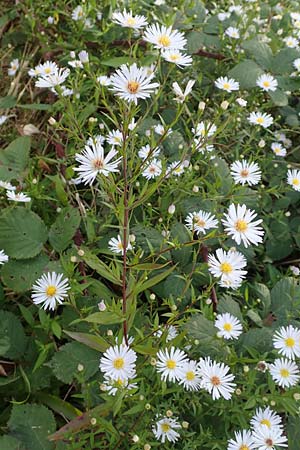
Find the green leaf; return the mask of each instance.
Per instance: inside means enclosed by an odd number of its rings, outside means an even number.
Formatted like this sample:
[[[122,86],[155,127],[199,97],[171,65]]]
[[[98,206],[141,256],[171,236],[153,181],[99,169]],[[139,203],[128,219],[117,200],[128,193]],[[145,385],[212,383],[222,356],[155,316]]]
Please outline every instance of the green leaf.
[[[16,104],[16,98],[12,96],[7,96],[5,97],[1,97],[0,100],[0,109],[6,109],[13,108]]]
[[[125,319],[121,316],[113,312],[105,311],[101,312],[100,312],[92,314],[84,319],[86,321],[90,323],[94,323],[98,324],[109,325],[113,324],[122,323]]]
[[[86,333],[73,332],[65,330],[63,330],[65,334],[66,334],[73,339],[91,348],[100,352],[105,352],[110,345],[105,341],[105,339],[99,336],[93,335]]]
[[[70,385],[75,378],[80,372],[80,375],[85,381],[92,377],[99,369],[99,352],[89,348],[85,345],[78,342],[73,342],[62,346],[55,354],[51,360],[47,365],[52,368],[54,375],[61,381]],[[83,371],[78,372],[78,367],[80,364],[84,367]]]
[[[80,125],[83,125],[88,118],[97,111],[97,105],[89,104],[80,112],[80,113],[78,116],[78,121]]]
[[[218,304],[218,312],[221,313],[229,313],[236,317],[241,321],[243,319],[239,304],[234,300],[232,299],[230,295],[224,295],[219,299]]]
[[[53,450],[55,446],[47,440],[48,436],[55,431],[56,426],[53,414],[45,406],[32,404],[28,404],[24,405],[13,405],[11,415],[8,424],[10,430],[10,434],[21,441],[25,449],[36,450]]]
[[[263,307],[263,317],[265,317],[270,310],[271,302],[271,298],[269,289],[264,284],[258,283],[253,284],[253,288],[258,298],[262,301]]]
[[[283,48],[283,49],[279,51],[275,57],[273,59],[271,67],[272,72],[279,74],[290,73],[294,71],[295,69],[293,66],[293,61],[298,58],[300,57],[300,51],[292,48]]]
[[[22,356],[25,350],[26,346],[26,339],[23,327],[19,319],[12,312],[0,310],[0,356],[7,357],[13,360],[15,360]]]
[[[132,64],[134,61],[129,58],[130,57],[124,56],[120,57],[116,57],[107,59],[100,59],[99,62],[102,66],[103,65],[116,68],[122,65],[123,64]]]
[[[220,340],[216,337],[217,331],[214,325],[213,321],[208,320],[201,314],[195,314],[192,318],[187,321],[186,326],[186,330],[188,335],[193,338],[198,340],[199,344],[197,350],[204,356],[208,355],[212,356],[224,354],[224,349]]]
[[[33,110],[49,111],[52,109],[52,105],[50,104],[34,103],[29,104],[17,105],[18,108]]]
[[[259,76],[263,74],[263,70],[252,60],[244,60],[228,72],[228,76],[233,78],[240,83],[240,89],[247,89],[252,88],[256,86],[256,81]]]
[[[29,161],[30,148],[31,142],[30,137],[24,136],[25,137],[20,137],[11,142],[8,147],[1,151],[0,156],[0,180],[10,181],[17,178],[22,177],[27,166]]]
[[[57,252],[61,252],[67,248],[71,243],[74,235],[80,224],[81,218],[78,209],[68,206],[61,211],[53,224],[50,228],[49,233],[49,241],[52,246]]]
[[[25,449],[21,442],[15,438],[11,436],[7,435],[3,435],[5,436],[0,436],[0,446],[1,450],[25,450]]]
[[[289,450],[299,450],[300,434],[300,418],[298,417],[289,417],[288,419],[287,430],[288,438]]]
[[[41,254],[31,259],[21,260],[9,260],[3,267],[1,273],[2,279],[4,284],[15,292],[18,293],[24,292],[30,289],[32,285],[46,270],[45,270],[49,261],[48,256]]]
[[[42,393],[38,393],[37,397],[39,401],[40,401],[46,405],[57,413],[66,417],[66,418],[71,420],[82,414],[82,412],[69,403],[53,395],[44,393],[45,392],[40,392]]]
[[[93,269],[100,275],[104,278],[108,280],[117,285],[121,285],[122,284],[121,280],[116,277],[115,276],[111,269],[96,256],[87,250],[84,250],[85,252],[83,257],[82,257],[86,264]]]
[[[43,245],[47,239],[47,229],[43,221],[37,214],[22,207],[16,207],[14,208],[8,208],[3,210],[0,216],[0,248],[4,250],[10,257],[18,259],[25,259],[35,257],[42,249]]]
[[[257,63],[263,68],[267,70],[270,69],[271,63],[272,65],[273,54],[271,48],[265,43],[260,41],[256,38],[246,41],[242,44],[242,48],[244,48]]]
[[[271,291],[271,309],[274,314],[278,317],[285,319],[289,318],[291,314],[297,317],[300,311],[300,288],[298,283],[292,278],[285,278],[278,281]]]
[[[183,244],[190,241],[190,235],[186,228],[183,224],[177,222],[172,225],[170,233],[171,239],[173,241],[180,244]],[[190,245],[189,247],[184,247],[181,249],[171,251],[172,259],[177,263],[183,268],[189,263],[190,263],[192,258],[193,253],[193,249]]]
[[[164,271],[159,274],[154,276],[147,280],[143,282],[137,282],[137,283],[134,289],[134,294],[137,295],[142,292],[156,285],[171,274],[176,267],[175,265]]]
[[[264,328],[254,328],[243,334],[241,336],[237,344],[240,350],[244,353],[247,348],[252,349],[260,353],[264,353],[272,350],[273,346],[272,342],[273,332],[271,328],[262,327]]]
[[[278,89],[277,88],[274,92],[270,91],[269,94],[269,95],[273,102],[276,106],[284,106],[288,105],[288,97],[282,90]]]

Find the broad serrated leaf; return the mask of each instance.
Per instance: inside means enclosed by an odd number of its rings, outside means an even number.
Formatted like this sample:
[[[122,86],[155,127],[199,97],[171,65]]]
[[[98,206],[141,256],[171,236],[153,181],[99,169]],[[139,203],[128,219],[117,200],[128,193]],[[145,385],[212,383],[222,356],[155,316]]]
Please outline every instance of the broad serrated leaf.
[[[25,350],[26,346],[26,338],[23,327],[20,321],[17,316],[10,312],[1,310],[0,313],[0,356],[7,357],[13,360],[20,358],[23,354]]]
[[[300,418],[298,417],[289,417],[288,419],[287,430],[288,438],[289,450],[299,450],[300,436]]]
[[[273,55],[271,48],[266,43],[262,42],[255,38],[248,41],[243,42],[242,46],[259,65],[263,68],[268,70],[270,67],[272,63]]]
[[[270,91],[269,94],[269,95],[273,102],[276,106],[284,106],[288,105],[288,97],[282,90],[278,89],[277,88],[274,92]]]
[[[42,274],[46,269],[49,260],[46,255],[41,254],[32,259],[18,260],[9,260],[3,267],[1,273],[2,279],[4,284],[15,292],[18,293],[24,292],[30,289],[32,285]]]
[[[263,353],[266,352],[271,351],[273,347],[272,342],[273,333],[272,329],[264,327],[265,328],[255,328],[251,329],[247,332],[241,335],[237,344],[240,351],[244,353],[248,349],[252,349],[257,352]]]
[[[56,353],[47,365],[52,368],[54,375],[60,380],[65,383],[70,384],[76,379],[76,375],[78,375],[78,366],[83,365],[83,371],[80,371],[80,375],[84,380],[88,380],[92,376],[99,370],[99,352],[96,351],[78,342],[72,342],[60,347],[59,351]]]
[[[218,304],[218,312],[221,313],[229,313],[236,317],[241,321],[243,319],[239,304],[228,295],[224,295],[219,299]]]
[[[297,317],[299,313],[300,309],[300,288],[298,283],[292,278],[285,278],[276,283],[271,292],[271,309],[274,314],[279,317],[286,319],[292,314]]]
[[[26,450],[23,444],[17,439],[13,437],[8,435],[3,435],[5,436],[0,436],[0,449],[3,450]]]
[[[47,437],[55,431],[56,425],[54,418],[53,413],[44,406],[33,404],[27,404],[25,405],[13,405],[11,415],[8,424],[11,435],[21,441],[25,449],[36,450],[54,450],[54,445],[48,441]]]
[[[11,257],[17,259],[25,259],[35,257],[42,249],[43,245],[47,239],[48,235],[47,229],[43,221],[37,214],[22,207],[16,207],[14,208],[8,208],[2,211],[0,218],[0,248],[5,250],[5,252]]]
[[[240,83],[240,89],[247,89],[252,88],[256,86],[256,81],[259,76],[263,74],[263,70],[252,60],[244,60],[228,72],[228,76],[233,78]]]
[[[279,74],[290,73],[296,69],[293,66],[293,61],[298,58],[300,57],[300,53],[299,50],[292,48],[284,48],[281,50],[274,56],[271,67],[272,72]]]
[[[8,147],[1,151],[0,156],[0,179],[3,180],[8,181],[22,177],[27,166],[28,165],[30,149],[30,137],[24,136],[25,137],[20,137],[11,142]]]
[[[65,208],[61,211],[53,224],[50,228],[49,233],[49,241],[52,246],[56,251],[61,252],[67,248],[70,244],[74,235],[80,224],[81,219],[79,210],[70,206]]]
[[[190,235],[185,226],[178,222],[172,225],[170,234],[171,238],[170,240],[180,244],[183,244],[190,241]],[[184,247],[180,249],[171,251],[172,259],[177,263],[183,268],[191,261],[193,253],[193,249],[190,245],[189,247]]]
[[[201,314],[195,314],[192,318],[187,321],[186,326],[186,330],[189,336],[199,341],[197,349],[201,355],[205,356],[209,355],[211,356],[223,354],[224,356],[224,349],[222,345],[220,340],[216,337],[217,331],[214,325],[213,321],[208,320]]]

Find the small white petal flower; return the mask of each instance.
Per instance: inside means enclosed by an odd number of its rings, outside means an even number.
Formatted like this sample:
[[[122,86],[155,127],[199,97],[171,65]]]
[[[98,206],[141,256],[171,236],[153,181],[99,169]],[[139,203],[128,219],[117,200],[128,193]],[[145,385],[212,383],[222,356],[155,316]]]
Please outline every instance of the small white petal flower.
[[[122,158],[120,157],[114,161],[110,161],[119,153],[113,149],[104,157],[104,149],[98,140],[97,142],[90,142],[90,144],[85,146],[84,151],[80,154],[77,153],[75,156],[76,161],[80,163],[79,167],[73,169],[79,173],[79,178],[86,184],[92,184],[96,178],[98,174],[103,174],[101,175],[107,176],[111,173],[115,172],[119,172],[118,166]]]
[[[135,377],[136,373],[136,366],[135,362],[137,358],[136,353],[131,349],[125,345],[116,345],[109,348],[106,351],[100,359],[100,370],[108,377],[112,380],[119,381],[117,380],[126,381]]]
[[[300,329],[296,328],[291,325],[286,327],[282,327],[275,332],[273,339],[273,344],[275,349],[277,349],[279,353],[288,358],[293,360],[297,357],[300,357]]]
[[[277,450],[278,447],[288,447],[287,442],[287,437],[282,434],[282,428],[275,428],[269,429],[266,425],[262,425],[252,432],[252,436],[253,440],[254,448],[260,450]]]
[[[295,59],[293,62],[293,66],[297,69],[295,70],[300,71],[300,58]]]
[[[283,39],[283,41],[286,45],[287,47],[292,48],[298,48],[299,44],[299,40],[292,36],[288,36]]]
[[[182,351],[172,346],[169,351],[168,349],[160,350],[157,354],[157,360],[156,367],[157,365],[157,370],[160,374],[163,381],[168,380],[174,382],[180,380],[182,365],[187,362],[187,355]]]
[[[286,148],[283,147],[281,143],[277,142],[275,142],[271,144],[271,148],[272,150],[275,154],[277,156],[285,157],[287,153]]]
[[[176,96],[175,100],[180,103],[183,103],[192,90],[193,87],[196,80],[189,80],[183,93],[182,89],[180,87],[177,82],[174,82],[172,85],[173,91],[175,92]]]
[[[259,167],[256,163],[243,160],[241,161],[236,161],[232,164],[230,168],[231,170],[231,174],[234,180],[235,184],[248,184],[249,186],[258,184],[261,179],[261,171]]]
[[[78,56],[80,61],[84,64],[88,63],[89,61],[89,55],[87,51],[83,50],[79,52]]]
[[[262,126],[263,128],[267,128],[272,125],[273,121],[273,120],[272,116],[266,113],[255,112],[251,112],[249,118],[248,116],[248,121],[252,124]]]
[[[178,50],[174,49],[170,49],[162,51],[162,57],[167,61],[175,64],[179,67],[182,68],[188,66],[192,64],[192,57],[188,55],[182,53]]]
[[[163,49],[175,49],[180,50],[185,48],[187,42],[185,38],[183,33],[181,33],[176,30],[172,30],[172,27],[167,27],[163,25],[154,24],[147,27],[144,34],[144,40],[155,45],[156,48]]]
[[[246,248],[251,244],[257,245],[263,241],[264,232],[262,228],[258,226],[262,221],[262,219],[257,220],[253,221],[257,215],[253,210],[247,209],[246,204],[240,205],[238,203],[237,208],[233,203],[229,207],[227,214],[224,214],[225,218],[226,219],[222,219],[222,222],[225,227],[225,231],[239,246],[242,242]]]
[[[151,152],[151,157],[153,157],[155,158],[159,156],[160,152],[160,148],[156,147],[158,148],[151,149],[150,145],[148,144],[147,144],[141,148],[138,152],[138,156],[142,159],[144,160],[149,157],[149,156]]]
[[[278,82],[274,77],[269,74],[264,74],[260,76],[259,76],[256,81],[256,85],[266,92],[271,91],[276,91],[276,90],[278,86]]]
[[[11,191],[15,191],[16,189],[16,187],[14,186],[9,182],[4,181],[0,180],[0,188],[1,188]]]
[[[284,388],[288,388],[297,384],[300,378],[300,374],[299,369],[296,363],[292,361],[285,358],[276,359],[273,364],[269,364],[269,371],[275,383]]]
[[[241,107],[246,107],[248,102],[242,98],[237,98],[236,101]]]
[[[196,232],[199,234],[201,233],[206,234],[206,230],[213,228],[217,228],[218,226],[218,221],[215,217],[215,216],[202,210],[200,210],[197,212],[189,213],[185,220],[186,225],[191,231]]]
[[[299,170],[293,169],[295,170],[288,170],[287,175],[287,183],[292,186],[293,189],[297,191],[300,191],[300,170]]]
[[[222,397],[228,401],[231,397],[236,385],[233,381],[235,377],[230,373],[230,367],[222,363],[213,362],[210,358],[200,359],[199,365],[199,369],[202,380],[202,387],[212,395],[213,401]]]
[[[108,376],[104,375],[105,380],[104,381],[102,387],[101,385],[101,390],[105,390],[105,392],[109,395],[115,396],[118,392],[121,392],[126,391],[125,398],[129,395],[131,395],[130,391],[137,388],[138,387],[137,383],[134,382],[132,383],[133,380],[128,378],[129,379],[124,379],[124,380],[120,378],[116,380],[112,379]]]
[[[174,430],[182,428],[181,427],[181,425],[175,420],[177,419],[167,417],[163,417],[163,418],[157,421],[155,425],[156,426],[153,426],[152,430],[157,440],[160,440],[163,444],[167,441],[166,440],[173,443],[177,441],[180,436],[180,434],[176,431]]]
[[[111,84],[110,79],[109,77],[105,75],[102,75],[97,77],[97,81],[98,81],[100,85],[105,86],[109,86]]]
[[[225,91],[230,92],[237,90],[239,90],[239,83],[233,79],[231,77],[230,79],[227,77],[219,77],[215,82],[215,86],[220,89]]]
[[[0,115],[0,126],[6,122],[9,117],[10,116],[4,115]]]
[[[169,165],[167,169],[166,174],[168,176],[172,175],[175,176],[179,176],[183,174],[185,169],[185,165],[180,161],[175,161]]]
[[[167,131],[162,124],[158,124],[153,127],[153,128],[156,134],[161,135],[162,135],[166,134],[167,136],[171,134],[172,133],[172,129],[169,128]]]
[[[108,243],[109,249],[114,253],[121,253],[123,256],[124,252],[124,247],[123,242],[120,235],[118,235],[117,238],[111,238]],[[128,242],[127,245],[127,251],[129,250],[133,250],[133,248],[130,242]]]
[[[133,16],[132,11],[127,12],[124,8],[123,12],[114,12],[112,16],[112,21],[117,24],[123,27],[127,27],[135,29],[139,29],[147,25],[148,23],[145,16],[141,15],[139,15]]]
[[[4,250],[0,250],[0,265],[2,265],[8,261],[9,257],[5,254]]]
[[[225,34],[230,37],[234,39],[239,39],[240,37],[240,33],[238,28],[230,26],[231,27],[229,27],[225,30]]]
[[[71,18],[75,21],[80,21],[85,19],[86,15],[84,11],[82,6],[80,5],[79,5],[72,11]]]
[[[37,65],[34,69],[30,69],[28,73],[31,77],[43,76],[47,76],[53,74],[55,74],[58,70],[59,69],[56,63],[57,62],[49,61],[45,61],[44,63]]]
[[[235,435],[235,439],[231,439],[228,441],[228,445],[227,450],[254,450],[252,434],[250,431],[246,430],[242,430],[241,432],[239,431],[234,433]]]
[[[68,63],[71,67],[75,68],[79,68],[82,69],[83,67],[83,65],[81,61],[79,60],[71,60],[73,61],[69,61]]]
[[[142,174],[145,178],[149,180],[154,178],[160,176],[162,172],[162,162],[155,158],[153,160],[149,162],[149,163],[145,168],[142,173]]]
[[[261,426],[264,425],[268,427],[269,429],[274,428],[281,428],[283,427],[282,423],[282,419],[280,416],[270,409],[269,405],[268,407],[264,408],[265,409],[259,408],[256,409],[255,414],[252,418],[250,422],[252,428],[255,430]]]
[[[183,387],[187,390],[193,391],[197,391],[200,389],[201,385],[201,376],[200,378],[198,363],[195,361],[191,360],[183,364],[181,370],[180,368],[180,373],[179,384],[184,386]]]
[[[218,331],[218,336],[222,337],[225,339],[236,339],[239,337],[243,330],[241,322],[235,317],[232,315],[228,313],[224,313],[222,314],[218,314],[216,317],[215,323],[214,324],[217,329],[218,327],[219,333]]]
[[[115,146],[122,146],[123,140],[123,135],[121,131],[119,130],[113,130],[109,132],[106,138],[108,144]]]
[[[210,254],[208,257],[208,269],[216,278],[220,278],[219,284],[224,287],[229,287],[234,289],[240,286],[243,279],[247,273],[247,271],[242,269],[246,266],[247,262],[244,256],[239,252],[230,250],[226,252],[222,249],[216,249],[216,256]]]
[[[8,70],[8,75],[10,76],[14,76],[19,68],[19,60],[17,59],[15,59],[10,62],[10,66]]]
[[[67,278],[63,278],[63,274],[58,274],[54,272],[51,273],[43,274],[35,283],[32,287],[32,293],[31,297],[34,304],[39,305],[44,309],[56,310],[55,309],[59,303],[60,305],[68,295],[67,291],[70,289],[69,283]]]
[[[46,88],[54,88],[64,83],[71,71],[67,68],[63,69],[64,68],[58,68],[60,69],[56,69],[56,71],[49,74],[48,75],[44,74],[39,75],[39,77],[35,84],[37,86],[35,87]]]
[[[176,338],[178,334],[176,327],[172,325],[168,326],[168,324],[161,329],[157,330],[154,334],[154,336],[160,338],[166,331],[166,342],[168,342]]]
[[[206,122],[206,123],[202,121],[198,125],[197,123],[196,129],[192,128],[192,132],[196,135],[194,136],[200,136],[203,138],[205,138],[213,136],[217,130],[217,129],[216,125],[210,122]]]
[[[154,76],[154,74],[148,75],[146,68],[138,68],[135,63],[130,66],[126,65],[122,65],[110,78],[111,90],[113,90],[117,96],[129,102],[133,102],[137,104],[138,99],[145,99],[151,96],[153,92],[159,85],[159,83],[150,83]]]
[[[21,192],[16,193],[15,191],[9,191],[9,189],[6,193],[7,197],[8,200],[18,202],[22,202],[26,203],[31,201],[31,197],[30,197],[25,194]]]

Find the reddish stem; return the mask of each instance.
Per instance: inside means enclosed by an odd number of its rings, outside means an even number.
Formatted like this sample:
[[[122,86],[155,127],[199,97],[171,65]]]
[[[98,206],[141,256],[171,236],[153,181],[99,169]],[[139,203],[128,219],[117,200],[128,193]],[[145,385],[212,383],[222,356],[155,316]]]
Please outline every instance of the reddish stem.
[[[125,318],[123,325],[123,329],[124,339],[127,346],[128,346],[127,325],[127,321],[126,317],[127,309],[126,281],[127,265],[127,244],[128,238],[127,240],[128,218],[129,216],[128,211],[128,196],[127,173],[127,161],[126,152],[124,152],[123,163],[124,187],[124,209],[123,232],[123,262],[122,285],[122,311]],[[123,136],[124,147],[125,149],[125,141],[127,137]]]

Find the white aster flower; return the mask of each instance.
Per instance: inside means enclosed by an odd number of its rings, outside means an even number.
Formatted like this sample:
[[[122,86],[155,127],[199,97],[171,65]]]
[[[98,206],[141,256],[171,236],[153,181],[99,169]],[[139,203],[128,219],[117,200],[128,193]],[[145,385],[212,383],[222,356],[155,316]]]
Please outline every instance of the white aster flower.
[[[0,188],[6,189],[7,190],[12,191],[16,190],[16,187],[14,186],[9,182],[4,181],[0,180]]]
[[[300,271],[299,267],[295,266],[291,265],[293,266],[289,266],[289,270],[290,269],[294,276],[298,276],[300,275]]]
[[[287,47],[292,48],[298,48],[299,43],[298,39],[294,38],[296,37],[288,36],[283,39],[283,41],[286,45]]]
[[[235,184],[240,184],[244,185],[247,184],[250,186],[258,184],[261,179],[261,171],[258,165],[253,162],[249,162],[245,160],[240,161],[236,161],[232,164],[230,168],[231,170],[231,174],[234,180]]]
[[[80,5],[79,5],[72,11],[71,18],[75,21],[80,21],[85,19],[86,15],[82,6]]]
[[[97,77],[97,81],[98,81],[100,85],[105,86],[109,86],[111,84],[110,79],[111,78],[105,75],[102,75]]]
[[[246,107],[248,102],[246,102],[248,101],[244,99],[239,97],[239,98],[236,99],[236,102],[242,107]]]
[[[276,91],[276,90],[278,86],[278,82],[274,77],[269,74],[264,74],[260,76],[259,76],[256,81],[256,85],[266,92],[271,91]]]
[[[78,53],[79,60],[84,64],[88,63],[89,61],[89,55],[87,51],[85,50],[83,50]]]
[[[175,420],[177,419],[167,417],[163,417],[163,418],[157,421],[155,425],[152,429],[154,435],[155,435],[156,439],[161,441],[163,443],[167,442],[166,441],[173,442],[173,443],[177,441],[180,436],[180,434],[176,431],[174,430],[182,428],[181,427],[181,425]]]
[[[251,112],[249,118],[248,116],[248,120],[251,124],[258,125],[262,126],[264,128],[268,128],[273,123],[273,119],[271,115],[266,113],[255,112]]]
[[[295,70],[300,71],[300,58],[295,59],[293,62],[293,66],[297,69]]]
[[[154,148],[156,149],[151,149],[150,145],[148,144],[147,144],[141,148],[138,152],[138,156],[142,159],[144,160],[148,158],[151,151],[151,156],[155,158],[159,156],[160,152],[160,148],[158,147]]]
[[[223,337],[225,339],[236,339],[239,337],[243,330],[241,322],[235,317],[232,315],[228,313],[224,313],[222,314],[218,314],[216,317],[215,324],[214,322],[215,327],[219,329],[218,335],[219,337]]]
[[[156,177],[160,176],[162,172],[162,165],[161,161],[155,158],[147,164],[145,168],[142,173],[143,176],[148,180],[153,179]]]
[[[221,220],[225,228],[225,232],[239,245],[242,243],[247,248],[251,244],[257,245],[263,241],[264,232],[262,228],[258,226],[262,221],[262,219],[257,220],[253,221],[257,215],[253,210],[247,209],[246,204],[240,205],[238,203],[237,207],[233,204],[229,205],[228,214],[224,214],[225,218]]]
[[[96,145],[103,145],[105,142],[105,137],[99,134],[88,138],[86,142],[86,145],[92,146],[93,144]]]
[[[197,235],[201,233],[206,234],[206,230],[213,228],[217,228],[218,226],[218,221],[215,217],[215,216],[209,213],[202,210],[197,211],[199,212],[193,212],[188,214],[185,220],[186,226],[193,232],[197,232]]]
[[[192,64],[192,57],[188,55],[181,53],[179,50],[175,49],[169,49],[167,50],[163,50],[161,54],[164,59],[169,62],[172,63],[176,64],[180,68],[188,66]]]
[[[153,128],[156,134],[161,135],[162,135],[166,134],[167,136],[171,134],[172,133],[172,129],[169,128],[167,131],[162,124],[158,124],[153,127]]]
[[[182,365],[187,362],[187,355],[183,351],[176,348],[172,346],[169,351],[168,349],[160,350],[157,354],[157,360],[156,367],[157,365],[157,370],[160,374],[163,381],[169,380],[174,382],[180,380]]]
[[[287,440],[286,436],[282,435],[282,429],[277,427],[271,429],[266,426],[267,425],[263,425],[253,431],[252,436],[253,440],[254,448],[260,450],[275,450],[279,447],[287,447]]]
[[[154,334],[154,336],[160,338],[165,332],[167,333],[166,338],[166,342],[168,342],[176,338],[178,334],[177,330],[175,326],[171,325],[169,326],[167,325],[162,329],[157,330]]]
[[[221,285],[224,287],[228,287],[235,288],[239,287],[243,279],[247,273],[247,271],[242,269],[246,266],[247,262],[244,256],[240,252],[236,251],[230,250],[226,252],[222,249],[216,249],[216,256],[210,254],[208,257],[208,269],[216,278],[220,278]]]
[[[147,25],[148,23],[145,16],[141,15],[139,15],[133,16],[132,11],[127,12],[124,8],[123,12],[114,12],[112,15],[112,21],[117,24],[123,27],[127,27],[135,29],[139,29]]]
[[[230,92],[237,90],[239,90],[239,82],[238,82],[231,78],[225,77],[219,77],[215,82],[215,86],[220,89],[225,91]]]
[[[118,392],[125,391],[126,391],[125,397],[131,394],[130,391],[137,388],[137,383],[134,382],[132,383],[133,380],[129,379],[122,379],[120,378],[116,380],[110,378],[109,376],[105,375],[104,377],[105,379],[102,386],[101,385],[101,390],[105,390],[105,392],[109,395],[115,396]]]
[[[111,238],[108,243],[109,249],[114,253],[122,253],[120,254],[124,255],[124,245],[120,235],[118,235],[117,238]],[[133,248],[130,242],[128,241],[126,250],[133,250]]]
[[[288,170],[287,175],[287,183],[292,186],[293,189],[297,191],[300,191],[300,170],[292,169],[294,170]]]
[[[178,176],[182,175],[184,173],[185,167],[184,163],[180,161],[175,161],[169,165],[166,172],[166,175],[169,176],[171,175]]]
[[[230,26],[231,27],[229,27],[225,30],[225,34],[230,37],[234,39],[239,39],[240,37],[240,33],[238,28]]]
[[[144,40],[155,45],[156,48],[161,49],[175,49],[180,50],[185,48],[187,42],[185,38],[183,33],[179,32],[176,30],[172,30],[172,27],[167,27],[163,25],[154,24],[147,27],[144,34]]]
[[[198,123],[195,129],[193,128],[192,127],[192,131],[195,135],[196,136],[200,136],[203,138],[205,138],[213,136],[217,130],[217,128],[215,124],[210,122],[206,122],[206,123],[202,121],[203,122]]]
[[[71,67],[76,68],[78,68],[82,69],[83,67],[83,63],[79,60],[71,60],[73,61],[69,61],[68,63]]]
[[[4,250],[0,250],[0,265],[2,265],[8,261],[9,257],[5,254]]]
[[[77,153],[75,156],[76,161],[80,163],[79,167],[73,169],[79,173],[79,178],[86,184],[92,184],[96,178],[99,173],[106,176],[113,172],[119,172],[118,166],[122,158],[120,157],[114,161],[110,161],[119,153],[114,149],[110,150],[108,154],[104,157],[104,149],[100,142],[90,142],[90,144],[85,146],[85,148],[81,154]]]
[[[229,18],[230,18],[231,14],[230,12],[220,12],[219,14],[218,12],[217,18],[218,16],[218,20],[222,22]]]
[[[285,149],[282,144],[278,142],[275,142],[271,144],[271,148],[272,150],[275,154],[277,156],[285,157],[287,153],[286,147]]]
[[[136,366],[135,362],[137,358],[136,353],[131,349],[125,345],[115,345],[108,348],[100,359],[100,369],[105,375],[105,377],[108,377],[112,380],[119,381],[117,380],[125,381],[134,378],[136,374]]]
[[[47,76],[53,74],[55,74],[58,70],[59,69],[56,63],[57,62],[49,61],[45,61],[44,63],[37,65],[34,69],[30,69],[28,73],[30,77],[43,76]]]
[[[213,401],[222,397],[228,401],[231,397],[236,385],[233,381],[235,377],[229,373],[230,367],[222,363],[218,363],[214,361],[209,358],[205,358],[200,360],[199,365],[200,374],[202,378],[202,387],[212,395]]]
[[[36,87],[45,88],[54,88],[59,85],[63,84],[69,75],[71,71],[67,68],[60,68],[53,72],[48,75],[40,75],[38,79],[35,83]]]
[[[275,360],[273,364],[269,364],[269,371],[275,383],[284,388],[288,388],[297,384],[300,378],[300,374],[299,369],[296,363],[288,359],[284,358],[280,358]]]
[[[148,98],[159,85],[159,83],[150,83],[154,76],[154,74],[148,75],[146,68],[138,68],[135,62],[130,66],[126,65],[122,65],[110,78],[111,90],[113,90],[117,96],[129,102],[133,102],[137,104],[138,99],[144,99]]]
[[[193,87],[196,80],[189,80],[184,91],[184,93],[176,81],[172,85],[173,90],[176,95],[175,100],[176,101],[180,103],[183,103],[188,95],[191,93]]]
[[[63,278],[63,274],[58,274],[54,272],[50,273],[43,274],[35,283],[32,287],[32,293],[31,297],[34,304],[39,305],[44,309],[56,310],[55,309],[59,303],[60,305],[68,295],[67,291],[70,289],[69,283],[67,278]]]
[[[280,354],[288,358],[293,360],[297,357],[300,357],[300,329],[296,328],[291,325],[286,327],[282,327],[275,332],[273,339],[273,344],[275,349],[277,349]]]
[[[122,146],[123,140],[123,135],[121,131],[119,130],[113,130],[109,132],[106,138],[108,144],[112,145],[113,146]]]
[[[231,439],[228,441],[228,445],[227,450],[254,450],[252,434],[250,431],[246,430],[242,430],[234,433],[235,435],[235,439]]]
[[[257,408],[255,412],[255,414],[252,418],[250,422],[252,428],[255,430],[261,426],[264,425],[268,427],[269,429],[274,428],[282,428],[282,419],[280,416],[270,409],[269,405],[268,407],[264,408]]]
[[[197,391],[200,389],[201,385],[201,376],[200,378],[198,363],[195,361],[191,360],[183,364],[181,370],[180,368],[180,373],[179,384],[184,386],[183,387],[187,390],[193,391]]]
[[[31,197],[30,197],[25,194],[21,192],[15,193],[17,192],[13,191],[8,190],[6,193],[7,197],[8,200],[17,202],[21,202],[26,203],[31,201]]]
[[[8,75],[10,76],[14,76],[19,68],[19,60],[17,59],[15,59],[10,62],[10,67],[8,69]]]
[[[0,126],[6,122],[9,117],[10,116],[4,115],[0,115]]]

